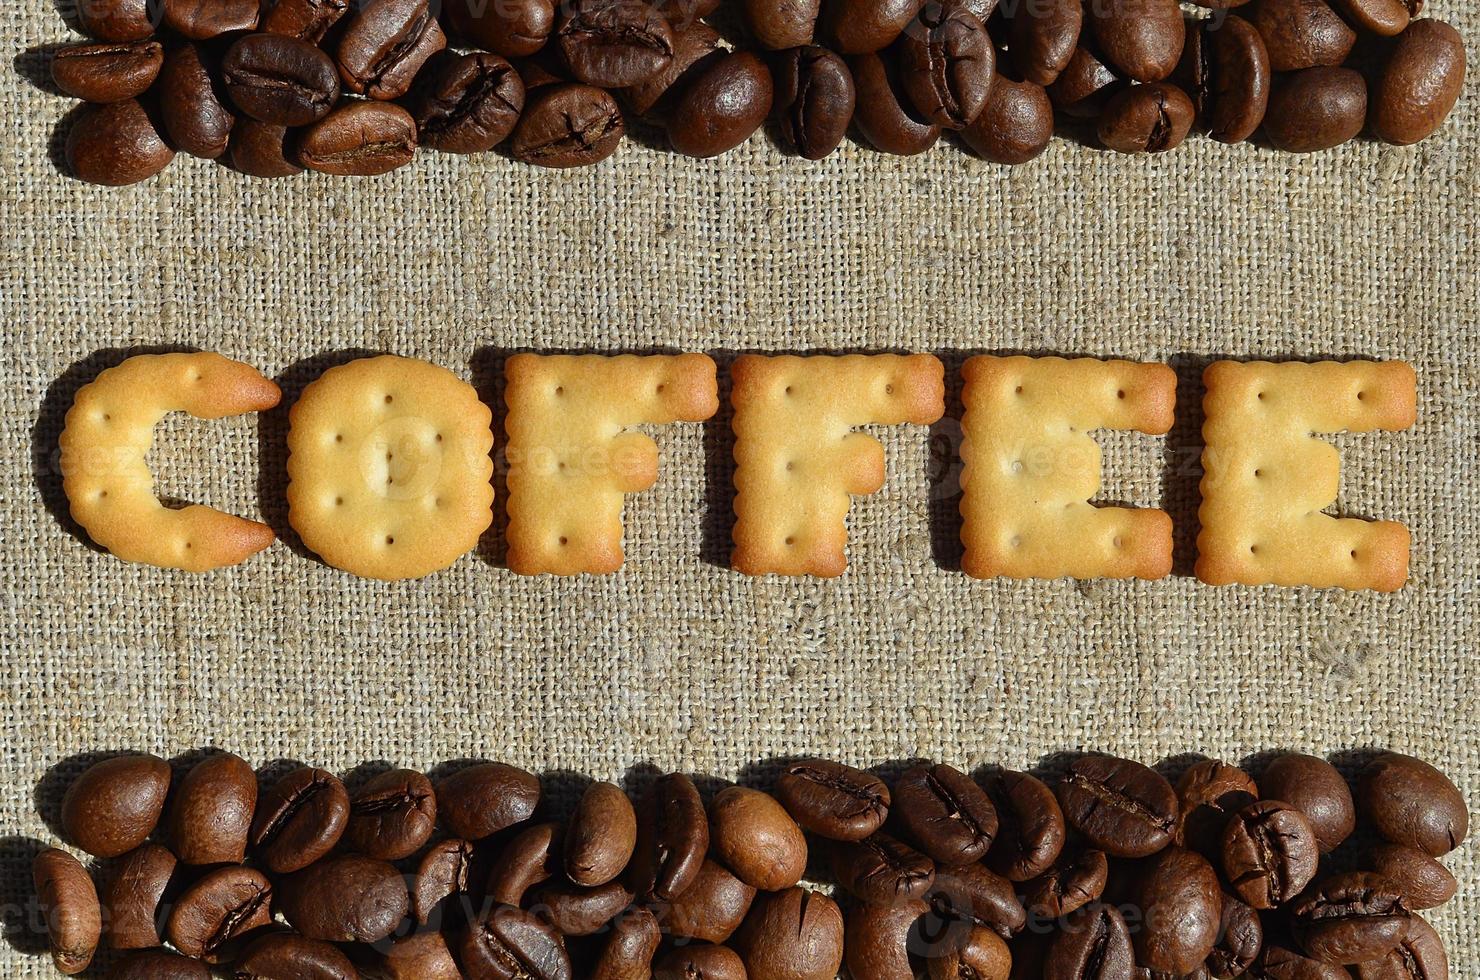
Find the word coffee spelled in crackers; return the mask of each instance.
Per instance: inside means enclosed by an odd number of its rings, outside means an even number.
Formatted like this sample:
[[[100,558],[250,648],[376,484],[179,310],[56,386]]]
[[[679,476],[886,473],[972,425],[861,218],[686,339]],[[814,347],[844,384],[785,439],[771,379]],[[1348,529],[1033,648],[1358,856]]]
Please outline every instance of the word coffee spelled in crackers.
[[[872,494],[883,486],[885,471],[883,447],[875,438],[853,430],[861,425],[931,424],[944,414],[944,367],[935,356],[886,354],[831,356],[741,356],[732,367],[736,472],[733,568],[747,574],[838,576],[846,569],[846,519],[851,494]]]
[[[1091,505],[1101,486],[1101,449],[1089,434],[1096,429],[1132,430],[1163,436],[1174,422],[1176,376],[1168,366],[1115,360],[977,356],[964,364],[962,469],[963,570],[972,577],[1053,578],[1136,577],[1153,580],[1170,574],[1172,555],[1172,521],[1162,510]]]
[[[1206,384],[1201,518],[1196,575],[1207,584],[1301,585],[1394,591],[1407,579],[1410,532],[1400,523],[1334,517],[1321,511],[1337,499],[1340,464],[1337,450],[1316,433],[1399,431],[1414,425],[1416,414],[1416,377],[1412,366],[1401,362],[1218,362],[1209,365],[1204,374]]]
[[[153,476],[146,462],[156,424],[169,412],[181,411],[206,420],[266,410],[280,402],[280,388],[253,368],[214,353],[171,353],[134,356],[107,370],[80,390],[67,414],[59,443],[63,486],[73,517],[97,543],[124,560],[198,572],[234,565],[272,544],[274,533],[268,525],[236,517],[200,504],[173,510],[164,506],[153,493]]]
[[[381,579],[417,578],[446,567],[472,548],[492,521],[491,413],[472,387],[441,366],[401,357],[379,355],[332,368],[306,387],[290,414],[288,477],[289,521],[306,545],[330,565],[366,577]]]
[[[708,420],[718,409],[716,364],[704,354],[665,356],[536,355],[517,354],[506,365],[508,492],[508,565],[520,574],[612,573],[623,565],[623,495],[649,489],[658,476],[658,445],[632,426]]]

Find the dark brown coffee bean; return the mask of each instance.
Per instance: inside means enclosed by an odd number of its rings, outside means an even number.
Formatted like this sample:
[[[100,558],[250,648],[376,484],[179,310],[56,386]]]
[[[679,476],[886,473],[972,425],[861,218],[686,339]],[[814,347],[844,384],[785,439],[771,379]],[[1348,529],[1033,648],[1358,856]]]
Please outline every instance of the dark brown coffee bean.
[[[1186,770],[1177,782],[1179,813],[1176,841],[1212,860],[1220,858],[1224,829],[1233,814],[1259,799],[1259,791],[1254,780],[1242,769],[1217,760],[1205,760]]]
[[[501,56],[481,52],[450,57],[439,65],[419,95],[415,111],[419,144],[445,152],[474,153],[490,150],[512,133],[524,104],[525,91],[523,82],[510,63]]]
[[[1396,753],[1385,753],[1368,764],[1360,774],[1358,795],[1362,809],[1385,840],[1417,847],[1434,857],[1452,851],[1467,835],[1469,814],[1463,797],[1453,783],[1433,766],[1416,758]]]
[[[1350,973],[1338,965],[1324,963],[1311,959],[1284,945],[1267,945],[1263,951],[1259,961],[1248,975],[1255,980],[1352,980]]]
[[[611,931],[591,970],[590,980],[652,980],[653,961],[662,939],[662,933],[656,917],[651,911],[641,908],[632,908],[615,920]]]
[[[391,942],[384,956],[382,965],[389,980],[463,980],[463,975],[458,968],[446,941],[439,932],[420,932]]]
[[[1104,852],[1091,849],[1077,852],[1062,858],[1048,871],[1024,884],[1022,891],[1022,899],[1028,913],[1038,918],[1051,920],[1063,917],[1100,898],[1104,891],[1108,877],[1108,861]]]
[[[1126,923],[1120,912],[1112,905],[1096,902],[1082,908],[1068,917],[1051,940],[1045,955],[1043,976],[1064,980],[1131,980],[1134,962],[1132,943]]]
[[[979,861],[987,852],[997,831],[997,816],[988,794],[973,780],[948,764],[913,766],[897,779],[892,791],[893,812],[903,836],[934,860],[950,866]]]
[[[250,840],[258,858],[267,869],[279,874],[297,871],[328,854],[338,842],[348,822],[349,798],[343,782],[325,770],[302,766],[288,773],[260,798],[250,833]]]
[[[122,186],[147,180],[165,169],[174,158],[174,152],[162,139],[155,124],[136,99],[86,108],[75,120],[68,134],[65,151],[66,166],[72,175],[86,182],[109,186]]]
[[[701,18],[709,17],[719,10],[723,0],[653,0],[652,6],[677,30],[695,23]]]
[[[797,153],[807,159],[821,159],[833,151],[842,141],[853,115],[856,95],[851,75],[840,57],[824,48],[813,46],[780,52],[774,68],[775,97],[772,105],[784,140]],[[793,813],[803,825],[808,826],[799,814]]]
[[[119,960],[107,975],[110,980],[211,980],[210,968],[202,962],[169,952],[152,950],[131,954]]]
[[[1315,67],[1292,73],[1277,81],[1274,87],[1264,122],[1264,132],[1272,145],[1287,152],[1302,153],[1319,151],[1343,144],[1359,134],[1365,122],[1368,101],[1365,81],[1359,72],[1347,68]]]
[[[1448,980],[1449,972],[1448,961],[1440,935],[1424,920],[1415,914],[1411,919],[1407,932],[1399,946],[1382,958],[1355,965],[1352,970],[1355,980]]]
[[[162,45],[154,40],[128,43],[93,43],[70,45],[57,50],[51,58],[51,77],[61,91],[76,98],[95,103],[110,103],[138,97],[146,91],[158,76],[164,57]]]
[[[317,45],[349,9],[350,0],[276,0],[262,21],[261,27],[264,32],[283,35]]]
[[[516,908],[501,906],[469,927],[464,934],[460,946],[462,967],[470,980],[570,980],[574,976],[570,960],[559,934],[534,915]]]
[[[778,50],[809,45],[813,42],[821,5],[820,0],[742,0],[742,9],[751,34],[762,48]]]
[[[159,926],[162,901],[176,869],[177,860],[168,848],[147,842],[123,858],[121,863],[103,891],[102,904],[106,911],[105,928],[109,946],[119,950],[152,948],[162,945]]]
[[[1260,801],[1240,809],[1226,824],[1221,844],[1221,866],[1231,886],[1245,902],[1257,909],[1271,909],[1288,902],[1301,892],[1316,874],[1319,860],[1319,851],[1314,831],[1304,814],[1281,801]]]
[[[1218,980],[1234,980],[1253,968],[1263,947],[1264,932],[1259,914],[1244,902],[1225,892],[1222,896],[1222,913],[1218,940],[1206,961],[1207,972]]]
[[[137,848],[154,830],[163,809],[171,778],[169,763],[150,755],[136,755],[107,759],[88,768],[69,787],[62,801],[61,818],[63,832],[68,841],[90,854],[105,858],[118,856]]]
[[[288,145],[289,132],[287,127],[262,123],[249,119],[239,119],[233,127],[227,158],[232,167],[246,175],[263,178],[289,177],[302,171]]]
[[[1123,79],[1102,62],[1088,45],[1087,30],[1068,62],[1047,90],[1054,106],[1068,117],[1078,119],[1092,119],[1098,117],[1111,97],[1124,87]]]
[[[999,820],[999,830],[985,862],[995,872],[1014,882],[1027,881],[1045,872],[1059,856],[1065,842],[1066,828],[1063,814],[1055,795],[1044,783],[1027,773],[1005,770],[989,778],[985,787],[993,801]]]
[[[1125,90],[1109,101],[1099,122],[1098,133],[1100,140],[1107,148],[1126,153],[1160,152],[1177,148],[1187,136],[1195,119],[1195,107],[1183,91],[1170,83],[1159,82],[1143,85],[1137,85]],[[1141,843],[1150,847],[1149,838]]]
[[[278,910],[297,931],[307,937],[332,942],[377,942],[391,935],[409,912],[409,897],[406,882],[394,865],[354,853],[329,857],[282,880],[276,893]]]
[[[162,0],[163,23],[167,27],[191,40],[208,40],[229,33],[254,30],[258,24],[261,11],[261,0]]]
[[[1397,145],[1408,145],[1427,138],[1442,126],[1461,94],[1466,70],[1466,54],[1462,36],[1447,23],[1430,18],[1413,22],[1399,37],[1374,87],[1371,108],[1371,128],[1379,138]]]
[[[856,87],[856,104],[854,118],[860,132],[872,147],[882,152],[900,155],[912,155],[924,152],[936,143],[941,133],[941,127],[919,116],[901,85],[895,58],[869,53],[850,57],[847,62]]]
[[[1135,906],[1140,910],[1143,920],[1133,939],[1138,964],[1179,977],[1200,968],[1214,948],[1220,931],[1222,908],[1218,877],[1210,864],[1200,854],[1172,845],[1150,858],[1138,869],[1134,888]]]
[[[1171,843],[1178,814],[1176,795],[1170,784],[1158,773],[1134,761],[1103,756],[1085,756],[1073,761],[1057,788],[1056,795],[1068,823],[1094,845],[1114,857],[1142,857],[1159,851]],[[1147,138],[1145,148],[1163,149],[1154,138]]]
[[[1154,82],[1167,78],[1176,67],[1181,57],[1185,36],[1185,25],[1176,0],[1097,0],[1087,5],[1088,21],[1105,61],[1131,79],[1144,82]]]
[[[709,844],[707,817],[697,789],[689,778],[681,773],[670,773],[657,779],[643,796],[638,813],[636,846],[628,871],[631,889],[643,900],[672,901],[697,881]]]
[[[428,0],[369,0],[351,15],[337,48],[339,74],[347,91],[381,100],[392,100],[406,94],[419,70],[431,57],[446,46],[446,37],[429,7]]]
[[[877,832],[861,841],[841,843],[832,848],[834,877],[839,884],[859,899],[876,904],[894,904],[900,901],[923,898],[934,882],[935,868],[930,858],[884,832]]]
[[[470,841],[477,841],[532,818],[540,799],[540,786],[537,778],[524,770],[500,763],[484,763],[460,770],[438,782],[437,797],[443,824],[454,834]]]
[[[614,99],[602,89],[577,83],[564,83],[543,87],[531,94],[524,113],[515,129],[510,146],[510,153],[521,162],[552,168],[569,168],[596,164],[612,155],[620,143],[626,129],[621,111]]]
[[[400,860],[416,852],[429,838],[435,826],[439,801],[428,778],[415,770],[399,769],[379,774],[360,787],[351,797],[350,816],[342,839],[348,848],[384,860]],[[416,142],[406,133],[415,123],[396,106],[379,106],[369,103],[349,103],[304,133],[299,150],[299,161],[311,169],[334,174],[382,173],[409,161]]]
[[[794,886],[786,891],[759,894],[746,918],[730,944],[744,961],[748,977],[760,980],[791,978],[798,980],[834,980],[842,963],[844,942],[843,916],[836,903],[820,893]]]
[[[744,963],[736,952],[725,946],[696,944],[675,948],[659,959],[653,971],[653,980],[748,980]]]
[[[927,900],[938,914],[944,918],[989,927],[1005,938],[1018,934],[1026,924],[1026,913],[1014,890],[1012,883],[979,863],[938,868]]]
[[[1260,778],[1261,793],[1267,799],[1287,802],[1305,815],[1315,833],[1322,853],[1330,852],[1350,835],[1355,826],[1355,805],[1346,781],[1336,769],[1323,759],[1308,755],[1290,753],[1274,759]]]
[[[253,980],[359,980],[360,975],[344,953],[329,943],[286,932],[266,934],[252,941],[235,965],[235,977]]]
[[[83,865],[69,853],[54,847],[38,853],[32,864],[33,885],[54,963],[59,971],[68,975],[80,974],[90,963],[100,940],[102,928],[100,905],[94,884]]]
[[[555,930],[565,936],[585,936],[597,933],[632,904],[633,894],[618,880],[592,888],[583,888],[562,880],[557,880],[537,888],[528,902],[530,909],[551,925]]]
[[[842,54],[859,54],[880,51],[898,39],[924,6],[925,0],[827,0],[822,6],[819,23],[820,33],[830,48]]]
[[[250,765],[237,756],[227,752],[207,757],[195,765],[182,780],[171,804],[168,819],[170,844],[179,861],[189,865],[240,863],[244,858],[258,793],[256,776]]]
[[[547,880],[560,872],[562,861],[561,832],[560,824],[544,823],[531,826],[521,831],[504,847],[490,870],[487,887],[488,897],[497,904],[521,906],[525,894],[530,888]]]
[[[235,942],[254,931],[272,923],[272,888],[266,877],[254,869],[241,866],[227,866],[209,873],[185,890],[175,904],[167,923],[168,940],[183,954],[210,962],[218,962],[233,955]]]
[[[962,131],[962,138],[975,153],[992,162],[1013,165],[1025,163],[1042,154],[1050,144],[1054,129],[1053,105],[1044,87],[1030,82],[1017,82],[1000,75],[995,80],[983,110],[972,123]]]
[[[681,30],[674,30],[674,56],[663,69],[642,82],[623,90],[622,97],[632,114],[659,118],[666,116],[671,105],[686,87],[681,81],[686,82],[715,60],[723,56],[719,34],[706,24],[696,22]]]
[[[159,80],[159,108],[167,135],[178,150],[203,159],[217,159],[226,151],[235,116],[225,105],[212,72],[205,62],[203,48],[193,43],[171,50],[165,61]]]
[[[720,791],[712,800],[708,812],[711,847],[716,858],[742,881],[755,888],[766,891],[778,891],[796,884],[804,874],[808,855],[807,842],[799,826],[779,803],[766,793],[740,786],[730,786]]]
[[[1332,66],[1341,64],[1354,47],[1356,35],[1324,0],[1257,0],[1249,8],[1248,18],[1262,36],[1266,46],[1272,69],[1278,73],[1318,66]]]
[[[674,51],[673,32],[666,19],[643,0],[567,0],[555,33],[567,66],[577,80],[605,88],[617,88],[636,85],[658,73],[671,61]]]
[[[1212,138],[1225,143],[1242,142],[1256,131],[1266,113],[1272,81],[1272,72],[1262,37],[1249,22],[1234,14],[1218,19],[1208,18],[1198,30],[1190,27],[1184,61],[1187,88]]]
[[[1363,856],[1363,867],[1389,879],[1403,896],[1405,906],[1412,910],[1430,909],[1444,904],[1454,896],[1458,887],[1456,879],[1443,864],[1420,849],[1408,845],[1385,843],[1370,848]]]
[[[1008,980],[1012,966],[1012,956],[1005,941],[992,931],[979,927],[954,933],[943,954],[928,959],[928,972],[931,980]]]
[[[1080,43],[1081,30],[1085,25],[1081,0],[1022,0],[1009,20],[1009,52],[1023,79],[1046,86],[1054,82],[1062,70],[1066,68]]]
[[[1334,0],[1335,7],[1353,25],[1360,30],[1383,36],[1397,36],[1408,26],[1413,12],[1410,8],[1411,0]]]
[[[76,4],[75,9],[83,31],[88,35],[102,41],[120,42],[141,41],[149,38],[155,33],[155,25],[151,12],[151,0],[85,0]]]
[[[770,71],[752,52],[733,52],[715,59],[699,70],[693,80],[686,83],[666,121],[666,128],[670,143],[677,152],[696,157],[711,157],[727,151],[742,143],[761,127],[771,110],[774,92]]]
[[[912,944],[917,944],[919,924],[931,910],[924,901],[912,900],[892,905],[856,904],[847,913],[845,927],[845,961],[849,977],[889,980],[917,977],[918,973],[911,960]]]
[[[984,25],[963,3],[929,0],[899,42],[900,73],[902,86],[920,113],[945,128],[963,129],[982,111],[993,83],[995,74],[995,51]]]
[[[511,59],[537,54],[544,47],[555,25],[555,4],[550,0],[448,0],[444,7],[455,32],[472,44]]]
[[[860,840],[879,830],[888,814],[891,796],[884,782],[869,773],[827,760],[810,759],[791,763],[785,767],[776,784],[776,797],[802,828],[833,840],[852,841]],[[789,80],[796,85],[781,84],[781,88],[814,88],[811,70],[797,70]]]
[[[317,121],[329,113],[338,102],[340,93],[338,73],[329,56],[308,42],[277,34],[256,34],[240,38],[227,52],[221,65],[226,90],[234,105],[245,114],[261,122],[287,126],[301,126]]]
[[[744,919],[756,894],[756,889],[744,883],[716,861],[706,858],[695,882],[673,901],[662,921],[665,931],[674,936],[716,943],[724,943]]]
[[[470,867],[474,856],[473,846],[469,842],[455,838],[449,838],[435,844],[422,855],[411,883],[410,892],[411,913],[421,925],[428,923],[441,902],[451,896],[468,892]]]
[[[1318,882],[1291,905],[1294,934],[1307,955],[1324,962],[1348,965],[1384,957],[1399,946],[1407,932],[1412,917],[1396,887],[1384,878],[1369,872],[1349,872],[1335,875]]]

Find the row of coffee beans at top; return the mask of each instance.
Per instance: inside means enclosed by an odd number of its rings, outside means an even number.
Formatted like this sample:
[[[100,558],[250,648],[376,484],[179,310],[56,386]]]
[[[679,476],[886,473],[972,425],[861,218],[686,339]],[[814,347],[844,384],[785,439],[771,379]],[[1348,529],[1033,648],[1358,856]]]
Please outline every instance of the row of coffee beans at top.
[[[52,74],[60,90],[93,104],[73,121],[65,148],[68,166],[82,180],[111,185],[136,183],[157,174],[180,152],[225,161],[247,175],[281,178],[306,168],[335,175],[377,175],[410,163],[418,146],[461,154],[500,147],[519,161],[553,168],[594,164],[615,152],[633,116],[662,126],[674,151],[710,157],[743,143],[770,118],[787,148],[808,160],[829,155],[853,125],[865,142],[886,153],[919,154],[950,130],[987,160],[1017,165],[1044,152],[1059,121],[1093,127],[1104,147],[1125,152],[1172,150],[1198,125],[1218,141],[1241,143],[1262,128],[1268,143],[1291,152],[1319,151],[1346,142],[1365,130],[1396,145],[1418,142],[1438,130],[1464,86],[1465,49],[1458,31],[1440,20],[1416,18],[1422,0],[1253,0],[1242,15],[1228,12],[1248,0],[1197,0],[1213,14],[1188,21],[1175,0],[741,0],[746,47],[731,48],[704,18],[722,14],[719,0],[368,0],[80,0],[80,26],[100,42],[63,47],[53,57]]]
[[[1458,884],[1436,857],[1458,846],[1467,833],[1467,805],[1453,783],[1426,762],[1393,752],[1374,756],[1351,787],[1334,766],[1309,754],[1278,755],[1258,776],[1214,759],[1191,765],[1174,784],[1154,768],[1111,756],[1082,755],[1046,782],[1025,772],[991,769],[977,779],[945,764],[917,763],[891,779],[820,758],[784,763],[769,792],[730,784],[708,798],[681,772],[655,778],[634,804],[617,784],[592,782],[571,810],[542,799],[540,779],[507,764],[477,763],[436,780],[409,769],[386,770],[350,788],[324,769],[302,767],[263,779],[235,754],[209,755],[177,779],[169,762],[142,754],[100,761],[74,781],[61,804],[61,826],[69,843],[107,862],[101,894],[79,859],[56,847],[35,858],[35,886],[57,966],[68,974],[87,969],[102,941],[118,952],[113,978],[207,979],[210,964],[238,978],[392,978],[499,980],[832,980],[844,966],[852,980],[1028,980],[1135,980],[1250,977],[1259,980],[1446,980],[1444,944],[1418,912],[1446,902]]]

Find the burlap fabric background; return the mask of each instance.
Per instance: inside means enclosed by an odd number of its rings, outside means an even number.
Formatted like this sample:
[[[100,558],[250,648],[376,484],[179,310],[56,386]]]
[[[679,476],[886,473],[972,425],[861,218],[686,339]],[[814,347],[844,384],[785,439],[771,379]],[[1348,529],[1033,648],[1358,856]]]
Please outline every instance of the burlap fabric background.
[[[1236,759],[1281,746],[1345,754],[1388,745],[1431,757],[1479,801],[1476,621],[1480,614],[1480,316],[1476,82],[1441,137],[1409,150],[1362,143],[1304,159],[1197,139],[1170,156],[1125,158],[1061,140],[1037,163],[1008,171],[946,146],[903,161],[852,146],[818,165],[786,157],[763,137],[716,161],[693,162],[631,142],[597,169],[542,173],[491,155],[468,160],[428,154],[397,175],[359,182],[307,176],[268,184],[186,158],[144,187],[103,191],[60,176],[48,153],[67,103],[38,87],[42,46],[69,37],[49,1],[5,4],[0,29],[17,56],[0,68],[5,141],[0,149],[0,308],[6,337],[0,356],[1,725],[0,868],[10,943],[0,945],[4,976],[50,975],[23,928],[28,858],[57,835],[46,823],[80,752],[131,747],[171,755],[214,744],[261,763],[298,758],[345,770],[366,759],[426,767],[468,756],[613,778],[646,766],[762,778],[767,759],[814,751],[868,766],[921,755],[961,764],[1048,765],[1091,745],[1153,762],[1194,751]],[[942,352],[952,372],[970,351],[1060,352],[1171,361],[1181,373],[1179,424],[1168,440],[1108,437],[1106,499],[1167,507],[1179,526],[1179,575],[1154,584],[973,582],[955,570],[954,425],[886,430],[888,488],[853,506],[850,572],[834,582],[749,580],[727,570],[729,420],[660,430],[662,481],[627,507],[628,567],[608,579],[520,579],[500,566],[498,538],[429,580],[390,585],[352,579],[283,542],[240,568],[202,577],[129,566],[90,549],[63,520],[52,454],[62,415],[76,387],[135,345],[193,345],[252,362],[294,394],[326,365],[363,349],[430,358],[474,379],[494,399],[499,360],[507,349],[645,350],[911,349]],[[1420,371],[1420,421],[1411,433],[1346,438],[1341,510],[1402,520],[1414,529],[1412,583],[1396,596],[1202,586],[1186,575],[1195,520],[1201,366],[1217,356],[1406,358]],[[269,518],[283,532],[283,414],[163,427],[155,455],[161,493]],[[1473,843],[1450,859],[1464,888],[1436,921],[1451,944],[1456,977],[1480,977],[1480,887]],[[1480,37],[1480,11],[1459,0],[1432,0],[1472,41]]]

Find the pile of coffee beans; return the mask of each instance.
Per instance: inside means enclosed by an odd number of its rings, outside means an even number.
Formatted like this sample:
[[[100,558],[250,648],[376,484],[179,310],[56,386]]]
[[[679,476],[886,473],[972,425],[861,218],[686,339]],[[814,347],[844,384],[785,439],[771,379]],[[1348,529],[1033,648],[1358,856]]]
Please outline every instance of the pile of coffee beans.
[[[53,55],[52,74],[59,89],[90,104],[70,125],[65,157],[75,177],[109,186],[138,182],[157,174],[180,152],[227,163],[250,176],[283,177],[308,169],[336,175],[378,175],[410,163],[418,147],[472,154],[502,146],[514,159],[551,168],[594,164],[615,152],[633,116],[662,127],[673,150],[701,158],[723,153],[749,138],[769,117],[787,148],[808,160],[828,156],[853,126],[864,142],[893,155],[922,153],[949,130],[984,159],[1019,164],[1043,153],[1059,124],[1093,127],[1102,145],[1123,152],[1170,151],[1198,127],[1221,142],[1241,142],[1262,131],[1269,144],[1294,153],[1327,149],[1363,132],[1398,145],[1420,141],[1438,130],[1462,91],[1466,55],[1460,35],[1444,21],[1416,18],[1424,0],[1197,0],[1207,15],[1187,19],[1176,0],[738,0],[733,35],[754,50],[730,46],[709,22],[728,24],[719,0],[330,0],[80,0],[79,25],[98,42],[64,47]]]
[[[563,808],[544,798],[536,776],[502,763],[475,763],[436,780],[406,768],[379,772],[351,788],[324,769],[303,767],[262,777],[235,754],[211,754],[177,776],[168,762],[143,754],[96,763],[69,786],[59,816],[68,843],[102,860],[101,890],[78,858],[53,847],[34,859],[35,887],[57,967],[69,974],[87,969],[101,943],[122,952],[109,975],[122,980],[207,980],[212,968],[238,978],[393,978],[497,980],[832,980],[844,966],[852,980],[1109,980],[1249,977],[1258,980],[1446,980],[1444,944],[1419,913],[1453,897],[1457,881],[1437,859],[1467,836],[1468,808],[1453,782],[1418,758],[1385,752],[1366,763],[1353,789],[1329,762],[1309,755],[1279,755],[1255,778],[1237,766],[1207,759],[1185,769],[1176,783],[1134,760],[1079,755],[1046,781],[1023,771],[990,770],[975,778],[945,764],[915,763],[891,779],[820,758],[783,763],[769,791],[727,784],[708,797],[683,773],[657,776],[633,800],[612,783],[585,783]],[[802,882],[833,883],[832,896]]]

